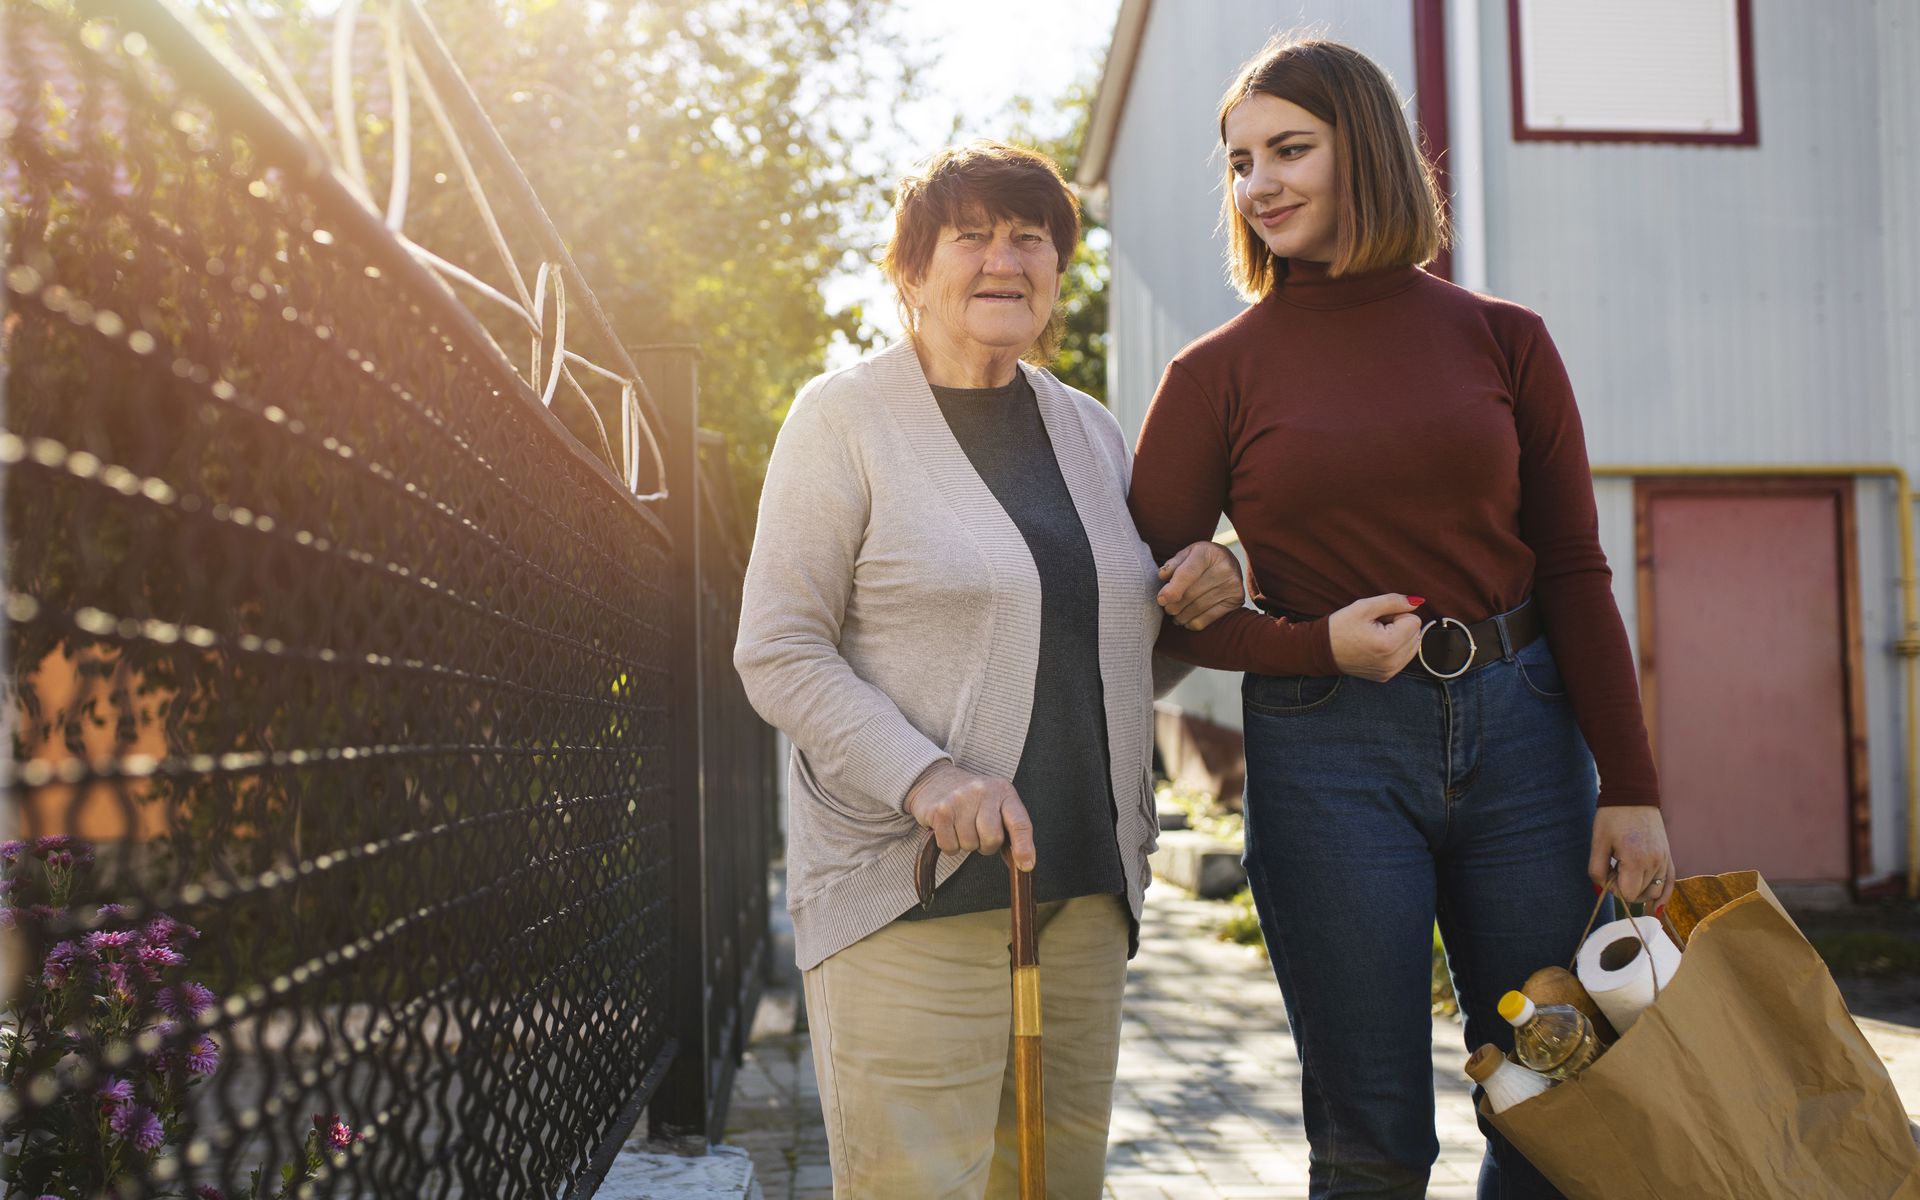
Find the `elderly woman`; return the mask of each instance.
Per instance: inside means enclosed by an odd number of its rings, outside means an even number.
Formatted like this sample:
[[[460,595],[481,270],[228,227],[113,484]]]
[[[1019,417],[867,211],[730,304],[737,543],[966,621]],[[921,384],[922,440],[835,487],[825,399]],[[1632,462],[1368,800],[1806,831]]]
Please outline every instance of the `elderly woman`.
[[[1126,961],[1135,937],[1156,825],[1150,788],[1152,649],[1165,609],[1191,628],[1240,606],[1242,590],[1231,555],[1207,542],[1185,547],[1158,573],[1125,508],[1131,459],[1117,422],[1099,403],[1021,359],[1046,357],[1062,275],[1079,239],[1077,204],[1048,159],[1006,144],[978,142],[943,152],[901,182],[885,267],[898,292],[910,336],[854,366],[813,380],[796,400],[772,452],[746,584],[736,663],[755,708],[792,739],[788,889],[837,1196],[893,1200],[1011,1194],[1014,1179],[1007,869],[995,854],[1005,841],[1034,886],[1043,987],[1047,1167],[1052,1195],[1090,1198],[1100,1193]],[[915,860],[928,830],[943,849],[931,907],[916,905]]]

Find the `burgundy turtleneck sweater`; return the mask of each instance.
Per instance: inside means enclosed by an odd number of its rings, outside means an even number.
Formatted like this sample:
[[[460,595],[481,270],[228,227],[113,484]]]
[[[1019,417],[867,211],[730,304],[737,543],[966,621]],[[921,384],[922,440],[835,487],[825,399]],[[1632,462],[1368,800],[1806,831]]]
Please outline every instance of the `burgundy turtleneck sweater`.
[[[1140,532],[1159,559],[1211,534],[1224,511],[1250,559],[1253,596],[1269,609],[1315,618],[1289,621],[1242,609],[1196,634],[1168,621],[1157,649],[1198,666],[1272,674],[1337,675],[1325,616],[1360,598],[1397,591],[1426,598],[1420,616],[1475,622],[1534,599],[1601,780],[1601,805],[1658,804],[1658,788],[1628,644],[1601,546],[1582,428],[1567,374],[1539,316],[1520,306],[1469,292],[1410,267],[1329,279],[1324,265],[1296,261],[1271,295],[1184,349],[1167,368],[1140,435],[1129,503]]]

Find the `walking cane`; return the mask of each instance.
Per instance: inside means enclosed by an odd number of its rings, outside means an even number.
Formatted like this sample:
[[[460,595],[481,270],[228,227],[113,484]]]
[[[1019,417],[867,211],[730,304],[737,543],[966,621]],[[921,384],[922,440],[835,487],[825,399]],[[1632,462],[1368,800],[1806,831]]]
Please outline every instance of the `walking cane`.
[[[1016,1116],[1019,1159],[1019,1200],[1044,1200],[1046,1193],[1045,1175],[1040,983],[1031,876],[1014,865],[1010,843],[1001,851],[1010,879],[1012,985]],[[931,906],[940,848],[930,831],[921,849],[916,869],[916,884],[922,908]]]

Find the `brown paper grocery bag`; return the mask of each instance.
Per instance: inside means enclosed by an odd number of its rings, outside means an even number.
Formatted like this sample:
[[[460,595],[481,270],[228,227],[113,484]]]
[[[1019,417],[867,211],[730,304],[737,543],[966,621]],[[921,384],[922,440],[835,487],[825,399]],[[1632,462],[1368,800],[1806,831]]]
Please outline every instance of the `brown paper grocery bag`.
[[[1886,1068],[1855,1025],[1824,964],[1755,871],[1717,877],[1732,898],[1693,926],[1676,978],[1611,1049],[1578,1077],[1497,1115],[1481,1110],[1570,1200],[1920,1200],[1920,1152]]]

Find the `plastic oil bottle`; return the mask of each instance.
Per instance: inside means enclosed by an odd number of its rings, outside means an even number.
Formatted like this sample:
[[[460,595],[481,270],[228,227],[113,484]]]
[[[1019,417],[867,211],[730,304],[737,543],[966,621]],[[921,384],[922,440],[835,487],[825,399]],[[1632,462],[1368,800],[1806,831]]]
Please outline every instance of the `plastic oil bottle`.
[[[1574,1007],[1558,1004],[1538,1005],[1519,991],[1509,991],[1498,1005],[1499,1014],[1515,1027],[1515,1059],[1522,1065],[1551,1079],[1562,1080],[1571,1078],[1597,1058],[1601,1047],[1592,1023]]]

